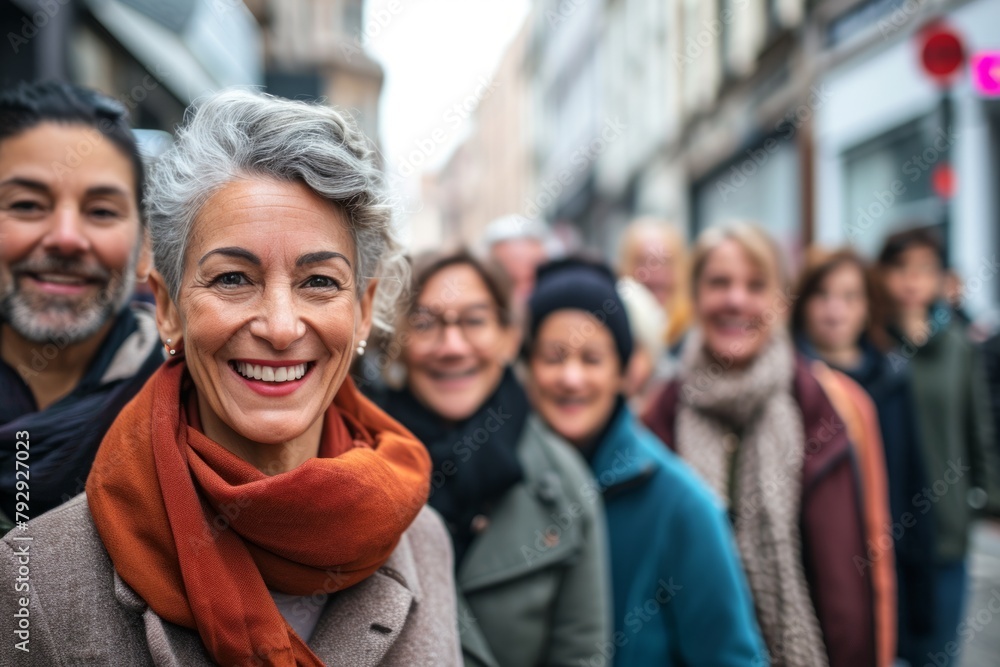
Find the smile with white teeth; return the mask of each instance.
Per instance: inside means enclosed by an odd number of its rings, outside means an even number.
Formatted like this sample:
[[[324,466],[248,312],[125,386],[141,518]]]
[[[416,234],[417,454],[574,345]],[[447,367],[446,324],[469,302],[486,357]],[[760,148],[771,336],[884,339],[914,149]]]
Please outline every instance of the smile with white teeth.
[[[85,285],[88,281],[81,277],[73,275],[49,273],[37,274],[34,276],[38,281],[60,284],[71,285]]]
[[[302,378],[305,374],[308,367],[307,363],[284,367],[277,367],[256,365],[240,361],[231,361],[230,366],[245,378],[269,382],[281,382],[294,381]]]

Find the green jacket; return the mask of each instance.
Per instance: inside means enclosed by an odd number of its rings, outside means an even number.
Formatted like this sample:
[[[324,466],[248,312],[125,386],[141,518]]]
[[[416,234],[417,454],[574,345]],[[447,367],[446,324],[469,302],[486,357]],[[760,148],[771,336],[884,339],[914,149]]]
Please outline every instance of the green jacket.
[[[937,540],[936,557],[939,563],[964,559],[968,545],[969,527],[975,511],[973,505],[981,491],[970,493],[974,488],[985,491],[991,508],[1000,503],[1000,465],[993,447],[993,426],[986,380],[978,353],[947,309],[937,308],[931,310],[930,339],[921,348],[903,340],[900,349],[889,356],[892,365],[910,363],[928,486],[911,499],[910,511],[917,515],[933,512]]]
[[[605,664],[600,650],[611,634],[610,574],[602,502],[584,461],[569,445],[544,431],[534,414],[528,418],[516,449],[526,478],[509,490],[493,511],[486,529],[476,537],[457,572],[459,632],[466,666],[482,667],[572,666]]]

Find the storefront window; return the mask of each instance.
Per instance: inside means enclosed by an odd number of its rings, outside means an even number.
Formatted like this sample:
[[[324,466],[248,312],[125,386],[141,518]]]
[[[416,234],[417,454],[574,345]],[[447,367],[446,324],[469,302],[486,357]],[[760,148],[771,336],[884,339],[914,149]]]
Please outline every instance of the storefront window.
[[[934,120],[936,116],[932,115],[893,130],[847,151],[844,156],[844,227],[846,240],[858,250],[870,256],[877,253],[886,235],[907,227],[945,224],[944,205],[933,189],[934,173],[946,163],[948,150],[953,142]]]
[[[727,165],[695,184],[693,190],[695,234],[708,226],[735,219],[751,221],[768,230],[792,258],[798,257],[801,244],[801,198],[799,156],[795,142],[788,137],[781,134],[769,138],[752,148],[746,149]]]

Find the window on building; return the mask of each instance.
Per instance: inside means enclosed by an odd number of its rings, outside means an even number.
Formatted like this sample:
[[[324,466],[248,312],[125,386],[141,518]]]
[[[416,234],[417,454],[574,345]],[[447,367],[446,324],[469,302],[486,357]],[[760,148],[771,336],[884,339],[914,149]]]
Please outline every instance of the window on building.
[[[796,144],[779,134],[767,138],[735,154],[729,162],[695,183],[692,189],[693,219],[693,235],[710,226],[732,220],[749,220],[768,230],[790,257],[796,257],[801,245],[801,194],[799,184],[801,172],[800,157]]]
[[[345,0],[344,4],[343,27],[346,34],[353,35],[362,32],[363,18],[363,0]]]
[[[846,151],[843,157],[844,230],[846,239],[858,250],[871,256],[878,252],[886,236],[905,227],[945,224],[945,205],[933,189],[934,174],[947,160],[948,137],[940,127],[935,113],[923,118],[896,128]]]

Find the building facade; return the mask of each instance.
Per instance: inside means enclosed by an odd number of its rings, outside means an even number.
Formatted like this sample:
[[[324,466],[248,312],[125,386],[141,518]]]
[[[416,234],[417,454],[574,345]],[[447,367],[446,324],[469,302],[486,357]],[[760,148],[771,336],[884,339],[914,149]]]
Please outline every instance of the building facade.
[[[535,140],[539,217],[576,226],[588,244],[612,255],[621,226],[636,215],[651,214],[679,221],[692,237],[705,227],[730,219],[751,219],[770,231],[796,265],[806,244],[851,245],[871,257],[889,233],[906,226],[936,226],[943,233],[951,263],[967,282],[967,306],[976,316],[995,317],[998,294],[994,253],[1000,249],[1000,208],[996,187],[1000,149],[997,103],[972,89],[968,60],[959,69],[947,95],[921,67],[921,49],[929,26],[943,25],[958,34],[968,56],[1000,48],[1000,3],[992,0],[536,0],[531,70],[536,122]],[[612,122],[621,132],[605,132]]]
[[[1000,247],[1000,100],[984,96],[974,88],[968,61],[946,87],[939,84],[923,69],[920,56],[928,27],[936,24],[961,39],[967,58],[986,51],[1000,52],[1000,1],[976,0],[969,2],[913,3],[858,3],[854,9],[826,22],[827,61],[817,80],[830,100],[816,115],[815,150],[815,239],[827,245],[850,244],[869,255],[876,252],[887,234],[911,226],[937,226],[946,243],[949,261],[965,280],[964,306],[972,313],[1000,323],[997,255]]]
[[[0,29],[9,50],[0,61],[0,85],[10,85],[16,82],[48,79],[67,80],[102,91],[121,100],[130,111],[134,126],[148,130],[170,131],[180,122],[185,108],[198,97],[222,87],[233,85],[259,85],[263,83],[263,60],[260,28],[241,0],[58,0],[47,2],[36,0],[5,0],[0,3]]]
[[[262,27],[264,38],[266,90],[273,94],[294,99],[324,99],[330,104],[350,112],[366,135],[376,142],[378,135],[378,105],[384,78],[382,67],[366,52],[364,44],[365,27],[364,0],[248,0],[247,4]]]
[[[415,232],[413,243],[414,247],[434,246],[442,243],[476,245],[490,222],[502,216],[517,214],[531,217],[536,206],[535,154],[531,146],[535,136],[533,130],[532,81],[529,70],[529,48],[533,25],[529,19],[521,28],[507,47],[492,78],[488,81],[482,80],[471,98],[477,100],[454,148],[441,167],[424,176],[421,183],[422,209],[410,221]]]

